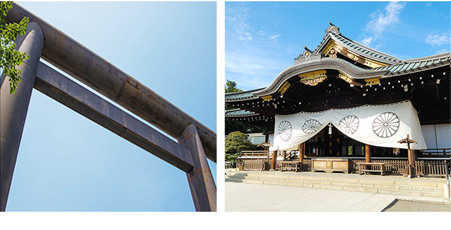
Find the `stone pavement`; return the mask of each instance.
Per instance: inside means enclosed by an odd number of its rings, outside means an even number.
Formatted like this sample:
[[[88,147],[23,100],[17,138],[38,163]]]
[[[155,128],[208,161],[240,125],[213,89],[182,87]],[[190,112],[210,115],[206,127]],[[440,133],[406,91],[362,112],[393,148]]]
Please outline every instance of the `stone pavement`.
[[[382,212],[451,212],[451,204],[435,203],[426,202],[418,201],[398,200],[387,206],[387,208]]]
[[[277,211],[293,212],[380,212],[390,204],[395,204],[397,198],[402,199],[404,198],[394,195],[335,190],[300,187],[283,186],[275,185],[249,184],[243,183],[225,182],[225,212],[240,212],[244,211],[255,212],[279,212]],[[434,201],[434,204],[450,205],[449,202],[437,202],[433,200],[429,200],[428,202]],[[412,200],[411,198],[405,197],[404,200]]]

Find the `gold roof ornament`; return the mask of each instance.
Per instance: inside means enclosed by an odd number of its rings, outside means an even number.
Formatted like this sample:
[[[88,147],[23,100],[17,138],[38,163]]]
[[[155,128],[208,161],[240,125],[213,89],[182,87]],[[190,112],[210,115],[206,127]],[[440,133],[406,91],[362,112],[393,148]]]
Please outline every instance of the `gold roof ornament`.
[[[303,55],[307,57],[308,56],[313,53],[312,52],[310,49],[308,49],[304,44],[304,51]]]

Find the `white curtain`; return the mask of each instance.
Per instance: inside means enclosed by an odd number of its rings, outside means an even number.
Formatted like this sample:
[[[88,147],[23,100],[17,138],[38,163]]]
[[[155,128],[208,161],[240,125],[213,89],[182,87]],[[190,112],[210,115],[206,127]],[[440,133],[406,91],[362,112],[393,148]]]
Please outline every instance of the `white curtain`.
[[[423,125],[422,128],[424,138],[427,145],[429,149],[440,148],[451,148],[451,124],[434,124],[432,125]]]
[[[398,144],[398,140],[405,139],[409,133],[409,138],[418,142],[411,144],[411,149],[427,149],[423,136],[417,113],[410,101],[406,101],[397,103],[382,105],[367,105],[346,109],[332,109],[320,112],[303,112],[287,115],[275,115],[275,128],[274,147],[279,150],[283,150],[291,148],[310,139],[317,134],[330,123],[344,134],[357,141],[374,146],[394,148],[402,148],[407,149],[407,144]]]

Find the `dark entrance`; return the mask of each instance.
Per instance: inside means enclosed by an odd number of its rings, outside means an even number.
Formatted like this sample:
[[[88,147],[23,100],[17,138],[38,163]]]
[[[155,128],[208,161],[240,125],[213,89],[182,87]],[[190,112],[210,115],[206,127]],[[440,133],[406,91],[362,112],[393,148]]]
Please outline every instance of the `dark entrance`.
[[[331,135],[329,126],[327,126],[312,138],[305,142],[306,146],[305,154],[310,157],[320,156],[331,157],[365,157],[365,144],[355,140],[345,135],[333,126],[331,128]],[[398,149],[379,147],[371,146],[371,153],[372,157],[407,157],[407,150],[403,149]]]

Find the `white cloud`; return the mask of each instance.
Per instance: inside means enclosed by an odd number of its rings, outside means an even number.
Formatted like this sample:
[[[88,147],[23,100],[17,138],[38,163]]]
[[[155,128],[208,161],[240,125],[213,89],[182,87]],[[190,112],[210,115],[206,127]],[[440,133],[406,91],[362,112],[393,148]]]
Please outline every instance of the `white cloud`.
[[[406,4],[397,2],[390,2],[385,8],[384,12],[379,11],[374,12],[370,15],[371,19],[366,25],[364,30],[371,35],[366,35],[362,43],[363,44],[368,46],[378,40],[382,35],[386,28],[398,22],[399,22],[399,15],[404,8]]]
[[[270,37],[271,40],[275,39],[281,36],[281,34],[276,34],[278,35],[274,35]]]
[[[361,42],[363,45],[368,46],[370,45],[374,38],[372,37],[368,37],[364,38]]]
[[[436,34],[429,34],[425,40],[425,42],[431,45],[436,46],[449,45],[450,43],[450,37],[448,33],[446,33],[442,35]]]
[[[441,53],[449,52],[449,49],[444,48],[444,49],[439,50],[434,53],[436,54],[443,54]]]
[[[372,32],[374,35],[376,39],[381,36],[384,31],[386,28],[388,26],[399,21],[399,15],[405,5],[405,3],[401,4],[397,2],[391,2],[386,6],[385,11],[385,13],[373,13],[372,17],[374,18],[367,24],[366,29]]]
[[[226,20],[226,39],[225,62],[225,75],[227,80],[232,80],[238,83],[239,88],[246,90],[269,86],[272,81],[283,69],[292,64],[292,60],[287,61],[281,59],[278,53],[280,47],[277,40],[283,35],[276,31],[272,31],[272,27],[263,26],[258,23],[252,24],[252,9],[245,4],[240,4],[236,7],[227,9]]]
[[[253,89],[268,86],[275,77],[290,63],[286,63],[276,58],[265,50],[253,47],[246,47],[241,50],[226,52],[225,57],[225,70],[227,79],[236,81],[239,85],[244,86],[245,89]],[[234,79],[235,75],[238,79]]]
[[[250,24],[247,20],[248,16],[246,12],[251,8],[248,7],[246,8],[239,8],[237,13],[233,12],[232,11],[232,15],[227,15],[226,18],[229,21],[233,28],[239,40],[244,41],[248,41],[252,40],[251,28]]]

